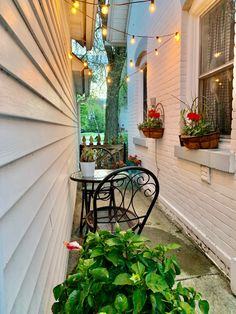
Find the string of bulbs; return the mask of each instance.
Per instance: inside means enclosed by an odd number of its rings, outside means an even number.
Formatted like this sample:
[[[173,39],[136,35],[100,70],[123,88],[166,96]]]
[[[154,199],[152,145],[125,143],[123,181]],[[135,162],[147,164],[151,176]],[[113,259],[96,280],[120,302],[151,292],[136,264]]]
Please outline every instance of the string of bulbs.
[[[83,0],[77,1],[79,0],[72,0],[72,5],[71,12],[72,14],[76,14],[78,9],[79,9],[80,3],[83,3],[99,7],[101,9],[101,13],[104,15],[107,15],[109,11],[109,7],[125,6],[129,6],[129,5],[145,3],[150,2],[149,9],[149,10],[152,14],[156,9],[156,6],[154,2],[154,0],[148,0],[134,1],[130,3],[129,2],[109,4],[97,4],[87,1]]]

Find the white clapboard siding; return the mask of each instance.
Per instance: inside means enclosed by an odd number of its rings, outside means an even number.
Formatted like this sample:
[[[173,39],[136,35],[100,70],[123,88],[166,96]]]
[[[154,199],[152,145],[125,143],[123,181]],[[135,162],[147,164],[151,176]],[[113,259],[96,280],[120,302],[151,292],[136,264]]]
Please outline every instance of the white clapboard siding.
[[[76,170],[77,138],[78,117],[72,78],[71,61],[68,57],[71,47],[67,8],[63,0],[42,1],[34,0],[0,0],[0,36],[1,40],[0,59],[0,314],[49,313],[53,301],[52,288],[65,278],[68,256],[68,252],[63,246],[63,240],[70,240],[77,185],[69,180],[70,174]]]

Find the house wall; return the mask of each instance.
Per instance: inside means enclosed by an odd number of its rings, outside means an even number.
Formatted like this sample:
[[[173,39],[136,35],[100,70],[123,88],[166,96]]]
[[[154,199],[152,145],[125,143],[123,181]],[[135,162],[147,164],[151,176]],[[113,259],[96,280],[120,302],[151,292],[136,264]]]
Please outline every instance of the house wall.
[[[76,168],[76,124],[77,118],[71,70],[71,61],[67,58],[70,47],[70,37],[64,1],[8,0],[0,0],[0,36],[1,40],[0,59],[0,197],[0,313],[49,313],[53,301],[52,288],[64,279],[66,271],[68,254],[62,241],[70,239],[76,188],[75,183],[70,183],[69,176]]]
[[[142,164],[157,174],[160,182],[160,199],[163,209],[193,237],[211,259],[230,277],[230,270],[233,274],[233,259],[236,255],[236,184],[235,167],[231,173],[222,171],[209,167],[203,168],[200,162],[193,162],[175,157],[175,148],[180,146],[178,137],[179,131],[179,115],[181,104],[175,97],[186,100],[186,95],[191,99],[197,95],[198,85],[197,76],[198,66],[197,59],[192,57],[194,52],[198,51],[197,38],[192,39],[197,23],[197,17],[182,10],[182,4],[186,1],[161,0],[156,2],[157,8],[154,14],[149,13],[147,4],[133,6],[130,11],[128,33],[133,34],[147,34],[155,36],[173,33],[180,31],[182,39],[179,43],[172,39],[160,49],[158,57],[153,53],[148,54],[146,58],[148,73],[148,99],[154,97],[163,104],[165,111],[165,126],[164,137],[158,140],[141,138],[136,126],[138,122],[142,122],[142,81],[140,72],[132,75],[135,70],[128,68],[128,73],[132,74],[128,86],[129,124],[129,153],[138,155],[142,160]],[[223,158],[219,157],[222,152],[228,152],[232,158],[233,165],[235,166],[236,136],[235,130],[236,120],[236,102],[234,96],[233,105],[233,115],[231,139],[222,146],[223,148],[217,150],[213,157],[221,164],[225,162]],[[128,39],[127,43],[128,55],[127,60],[133,59],[135,63],[137,57],[145,47],[140,44],[141,40],[137,40],[136,45],[131,45]],[[154,39],[148,39],[147,46],[148,52],[158,47]],[[210,4],[215,1],[197,1],[197,5]],[[202,153],[198,151],[191,153],[197,156]],[[235,283],[236,279],[232,277],[231,281]],[[204,174],[204,170],[211,175]],[[187,149],[181,148],[185,153]]]

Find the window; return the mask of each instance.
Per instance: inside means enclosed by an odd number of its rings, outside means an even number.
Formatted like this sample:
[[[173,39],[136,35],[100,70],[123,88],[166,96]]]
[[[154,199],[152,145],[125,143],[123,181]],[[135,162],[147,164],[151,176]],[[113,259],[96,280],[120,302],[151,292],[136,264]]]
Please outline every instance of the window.
[[[146,120],[147,116],[147,106],[148,108],[147,101],[147,67],[145,64],[145,67],[143,69],[143,121]]]
[[[233,66],[234,32],[234,0],[221,0],[220,2],[203,15],[200,18],[200,29],[201,33],[200,40],[200,75],[199,80],[200,96],[204,96],[210,104],[210,106],[207,110],[209,119],[218,127],[222,135],[230,135],[231,131],[232,109],[232,93],[233,71]]]

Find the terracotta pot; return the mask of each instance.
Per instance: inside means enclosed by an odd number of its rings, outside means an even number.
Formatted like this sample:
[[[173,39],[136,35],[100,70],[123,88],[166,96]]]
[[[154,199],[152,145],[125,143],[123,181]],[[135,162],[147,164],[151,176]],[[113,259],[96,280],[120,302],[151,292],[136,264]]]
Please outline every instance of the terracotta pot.
[[[200,136],[196,136],[180,135],[180,141],[183,145],[189,149],[213,149],[218,147],[219,140],[220,136],[220,133],[218,132],[213,132],[208,134]]]
[[[157,138],[161,138],[163,137],[164,129],[165,128],[142,128],[142,131],[145,137],[159,139]]]

